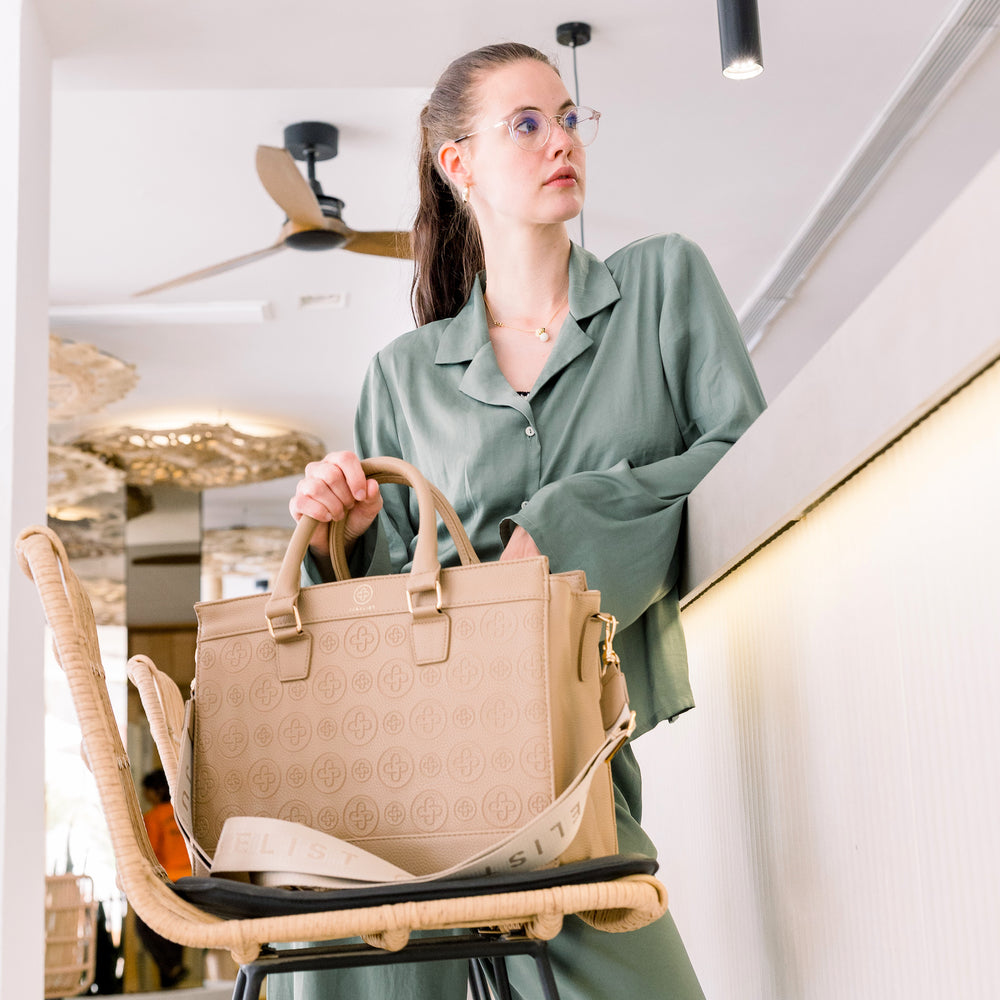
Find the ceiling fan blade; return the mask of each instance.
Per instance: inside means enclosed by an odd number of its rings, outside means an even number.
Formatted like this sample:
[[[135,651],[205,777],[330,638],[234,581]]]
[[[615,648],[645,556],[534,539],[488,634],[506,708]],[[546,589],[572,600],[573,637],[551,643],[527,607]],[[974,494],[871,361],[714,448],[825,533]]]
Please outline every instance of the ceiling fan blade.
[[[411,236],[410,231],[353,231],[344,249],[356,252],[405,259],[413,259]]]
[[[256,164],[259,177],[266,191],[285,213],[290,221],[297,224],[317,228],[324,227],[324,217],[316,196],[287,149],[267,146],[257,146]]]
[[[323,220],[322,227],[328,230],[339,234],[348,239],[353,238],[354,232],[342,219],[335,216],[325,216]]]
[[[282,240],[268,247],[229,260],[142,290],[134,293],[134,297],[144,296],[222,273],[273,254],[285,246]]]

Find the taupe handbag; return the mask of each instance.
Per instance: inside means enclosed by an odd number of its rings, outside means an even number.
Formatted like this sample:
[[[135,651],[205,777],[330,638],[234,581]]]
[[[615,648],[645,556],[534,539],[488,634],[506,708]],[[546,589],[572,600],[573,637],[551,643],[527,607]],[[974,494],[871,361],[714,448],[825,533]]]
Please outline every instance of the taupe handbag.
[[[600,593],[587,589],[583,572],[550,574],[545,557],[480,564],[452,507],[412,466],[393,458],[365,460],[365,473],[380,482],[410,485],[416,492],[420,524],[410,573],[351,579],[344,554],[342,522],[330,534],[337,582],[300,587],[300,566],[316,522],[302,517],[291,540],[272,593],[196,604],[198,629],[196,675],[182,749],[183,794],[175,802],[178,818],[195,847],[196,871],[271,871],[270,880],[286,884],[329,884],[338,860],[355,872],[365,851],[375,857],[373,881],[463,871],[509,870],[617,853],[609,759],[632,731],[627,692],[611,643],[613,619],[599,612]],[[455,542],[462,565],[443,569],[438,562],[435,507]]]

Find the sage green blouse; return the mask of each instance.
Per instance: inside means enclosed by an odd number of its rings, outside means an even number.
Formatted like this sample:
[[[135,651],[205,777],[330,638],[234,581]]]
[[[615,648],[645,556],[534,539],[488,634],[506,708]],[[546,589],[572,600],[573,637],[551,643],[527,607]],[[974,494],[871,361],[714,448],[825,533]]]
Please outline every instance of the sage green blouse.
[[[569,261],[569,313],[539,378],[526,397],[517,395],[500,371],[489,339],[481,277],[458,316],[428,324],[395,340],[370,362],[356,418],[356,447],[362,456],[391,455],[412,463],[451,500],[482,560],[497,560],[515,523],[524,526],[555,572],[583,568],[590,586],[602,591],[602,608],[620,619],[617,641],[640,734],[694,706],[678,609],[678,550],[685,497],[764,408],[764,401],[734,315],[703,252],[684,237],[671,235],[638,240],[603,262],[574,244]],[[371,575],[407,569],[415,542],[416,504],[411,490],[383,485],[384,512],[354,553],[355,568]],[[439,545],[442,565],[457,564],[456,550],[441,527]]]

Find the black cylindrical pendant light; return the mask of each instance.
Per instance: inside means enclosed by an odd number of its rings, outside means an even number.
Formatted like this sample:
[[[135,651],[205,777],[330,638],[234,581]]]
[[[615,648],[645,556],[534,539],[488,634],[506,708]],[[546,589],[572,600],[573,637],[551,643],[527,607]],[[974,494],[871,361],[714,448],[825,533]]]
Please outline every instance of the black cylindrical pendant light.
[[[763,61],[757,0],[717,0],[723,73],[727,77],[733,79],[748,79],[759,75],[763,70]]]

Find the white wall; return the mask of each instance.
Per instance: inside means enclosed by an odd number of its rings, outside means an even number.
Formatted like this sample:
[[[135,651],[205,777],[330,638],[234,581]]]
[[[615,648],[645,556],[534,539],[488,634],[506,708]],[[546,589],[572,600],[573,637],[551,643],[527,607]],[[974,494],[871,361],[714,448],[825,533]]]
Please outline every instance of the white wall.
[[[44,946],[42,937],[44,858],[43,783],[43,632],[38,600],[15,562],[12,545],[17,532],[28,523],[44,521],[46,479],[49,117],[51,62],[34,6],[29,2],[0,3],[0,132],[6,137],[4,157],[0,160],[0,477],[0,679],[0,937],[0,987],[4,996],[30,998],[42,996]]]
[[[709,996],[793,1000],[995,998],[1000,990],[1000,795],[1000,739],[997,734],[1000,567],[1000,368],[996,365],[773,542],[683,612],[699,707],[645,751],[658,750],[647,771],[647,826],[658,840],[672,908]]]
[[[1000,155],[987,166],[690,498],[693,563],[714,573],[707,590],[697,573],[683,614],[698,708],[636,744],[646,777],[646,826],[661,849],[662,874],[674,914],[709,996],[790,1000],[992,998],[1000,994],[1000,860],[1000,742],[994,717],[1000,698],[1000,529],[1000,311],[998,307]],[[746,533],[723,544],[700,536],[735,523]],[[855,463],[844,465],[844,427],[856,437]],[[910,430],[892,406],[908,399]],[[801,498],[786,497],[787,480],[799,483]],[[980,373],[942,402],[972,368]]]

